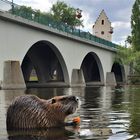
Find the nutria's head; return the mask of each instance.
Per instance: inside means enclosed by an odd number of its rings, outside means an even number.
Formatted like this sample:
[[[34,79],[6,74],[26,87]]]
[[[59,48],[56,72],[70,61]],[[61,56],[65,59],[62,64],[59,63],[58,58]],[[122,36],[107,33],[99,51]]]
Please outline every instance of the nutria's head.
[[[60,112],[64,112],[66,116],[74,113],[78,107],[79,105],[79,98],[75,96],[55,96],[55,97],[49,100],[49,102],[50,102],[52,107],[55,106],[53,107],[59,106],[59,109],[62,111]]]

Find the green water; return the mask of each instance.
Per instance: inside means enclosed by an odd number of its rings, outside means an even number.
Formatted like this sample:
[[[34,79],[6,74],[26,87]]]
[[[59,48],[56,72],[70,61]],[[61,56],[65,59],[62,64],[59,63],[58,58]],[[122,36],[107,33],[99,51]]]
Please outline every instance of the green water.
[[[80,140],[134,140],[139,140],[140,138],[140,87],[135,87],[126,86],[122,87],[100,87],[78,88],[43,88],[23,90],[0,90],[0,140],[29,140],[73,140],[71,139]],[[34,94],[42,98],[47,99],[57,95],[75,95],[79,97],[81,101],[81,105],[77,112],[73,115],[69,117],[71,118],[76,116],[80,116],[81,120],[80,126],[74,127],[67,127],[63,129],[54,129],[40,130],[24,132],[12,132],[8,134],[6,130],[6,112],[7,108],[11,102],[15,97],[24,94]]]

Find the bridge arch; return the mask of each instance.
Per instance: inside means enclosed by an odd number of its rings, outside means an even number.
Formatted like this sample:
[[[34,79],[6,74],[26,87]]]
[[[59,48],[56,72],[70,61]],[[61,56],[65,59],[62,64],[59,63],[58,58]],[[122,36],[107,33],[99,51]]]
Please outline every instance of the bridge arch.
[[[117,83],[124,83],[125,81],[125,71],[124,66],[116,62],[114,62],[112,66],[111,72],[114,72],[115,78]]]
[[[92,52],[89,52],[84,58],[81,65],[81,69],[82,69],[85,80],[87,86],[90,85],[88,86],[93,85],[103,85],[104,83],[104,79],[103,68],[100,60],[96,53]]]
[[[49,83],[49,87],[51,85],[55,85],[56,83],[57,87],[60,83],[61,87],[63,84],[67,86],[69,85],[69,78],[67,68],[64,60],[62,55],[55,45],[50,42],[45,40],[41,40],[32,45],[25,55],[23,60],[21,66],[23,73],[24,78],[26,83],[27,83],[27,87],[28,85],[39,86],[47,86]],[[30,79],[32,74],[35,75],[36,75],[36,77],[35,81],[32,79]]]

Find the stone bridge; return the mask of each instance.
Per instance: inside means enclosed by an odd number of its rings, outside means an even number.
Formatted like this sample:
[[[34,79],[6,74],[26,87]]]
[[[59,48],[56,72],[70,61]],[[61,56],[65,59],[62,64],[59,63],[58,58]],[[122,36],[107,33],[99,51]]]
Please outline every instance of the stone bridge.
[[[104,85],[120,83],[124,83],[126,79],[127,71],[122,65],[115,63],[114,59],[116,52],[115,45],[110,42],[97,38],[93,40],[91,34],[87,34],[90,36],[87,38],[79,35],[79,36],[38,23],[3,11],[0,11],[0,72],[1,88],[5,89],[16,88],[34,87],[38,87],[69,86],[83,86]]]

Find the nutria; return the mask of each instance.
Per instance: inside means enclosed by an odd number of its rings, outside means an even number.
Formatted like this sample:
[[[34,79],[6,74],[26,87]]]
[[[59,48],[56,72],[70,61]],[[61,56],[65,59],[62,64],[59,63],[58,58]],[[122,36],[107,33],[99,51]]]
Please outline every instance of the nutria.
[[[7,119],[6,117],[7,130],[24,129],[44,128],[56,127],[60,127],[65,125],[64,121],[67,116],[74,113],[76,110],[78,106],[78,98],[74,96],[57,96],[48,100],[41,99],[38,97],[34,95],[24,95],[22,96],[16,97],[12,104],[9,107],[7,111]]]

